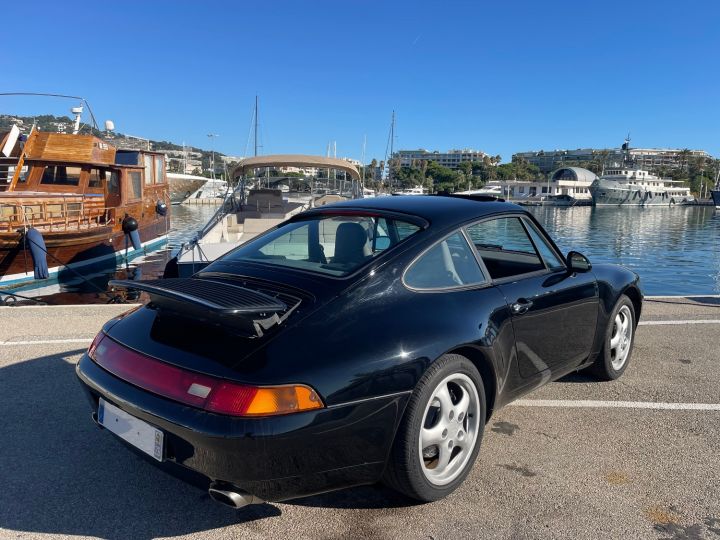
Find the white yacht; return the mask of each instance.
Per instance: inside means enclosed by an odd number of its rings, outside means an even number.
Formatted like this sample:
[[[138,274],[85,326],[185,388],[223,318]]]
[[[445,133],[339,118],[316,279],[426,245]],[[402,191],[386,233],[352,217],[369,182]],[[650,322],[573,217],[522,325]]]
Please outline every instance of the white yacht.
[[[711,195],[716,209],[720,209],[720,170],[716,178],[716,182],[714,187],[711,191]]]
[[[357,168],[347,161],[339,159],[300,155],[272,155],[249,158],[241,161],[231,175],[238,181],[235,191],[224,199],[222,206],[199,233],[196,239],[188,245],[181,247],[177,257],[177,276],[187,277],[200,270],[225,253],[272,228],[296,214],[310,208],[360,196],[363,188]],[[330,171],[343,172],[344,178],[338,181],[340,188],[337,193],[320,194],[315,187],[315,178],[293,178],[293,180],[307,185],[309,191],[284,192],[280,186],[262,187],[273,183],[266,177],[256,176],[257,171],[286,167],[290,166],[316,170],[327,169],[330,178]]]
[[[170,198],[171,204],[180,204],[186,200],[207,182],[209,178],[195,175],[167,172],[166,174],[169,184]]]
[[[503,190],[503,186],[499,185],[493,185],[489,184],[481,188],[473,190],[468,190],[455,193],[459,194],[466,195],[477,195],[492,196],[500,198],[504,197]]]
[[[696,200],[691,194],[689,188],[682,185],[681,181],[663,179],[645,170],[640,169],[635,166],[629,153],[629,139],[626,139],[622,149],[626,151],[626,156],[622,164],[611,166],[597,179],[589,186],[594,206],[665,206],[695,204]]]
[[[427,189],[423,187],[419,186],[404,189],[391,194],[395,195],[423,195],[427,194]]]
[[[225,180],[217,179],[208,179],[206,183],[199,189],[190,195],[186,201],[187,202],[192,202],[193,200],[204,199],[219,199],[225,197],[229,189],[228,184]]]

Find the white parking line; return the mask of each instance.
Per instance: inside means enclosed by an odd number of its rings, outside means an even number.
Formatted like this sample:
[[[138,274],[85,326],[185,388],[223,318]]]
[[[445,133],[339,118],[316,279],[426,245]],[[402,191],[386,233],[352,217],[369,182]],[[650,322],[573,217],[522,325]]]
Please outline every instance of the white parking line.
[[[700,320],[668,320],[646,321],[641,321],[637,324],[640,326],[671,325],[701,324],[720,324],[720,319],[704,319]]]
[[[0,342],[0,346],[7,346],[30,345],[53,344],[76,343],[88,344],[92,342],[93,338],[73,338],[69,339],[59,339],[37,340],[15,341],[6,341]]]
[[[690,410],[713,411],[720,411],[720,404],[696,403],[649,402],[633,401],[611,401],[589,400],[536,400],[522,399],[511,403],[510,405],[526,407],[553,407],[582,408],[618,408],[641,409],[672,410]]]
[[[720,295],[716,294],[709,294],[699,295],[696,294],[692,295],[653,295],[643,297],[647,300],[662,299],[681,299],[686,298],[690,299],[699,298],[720,298]]]

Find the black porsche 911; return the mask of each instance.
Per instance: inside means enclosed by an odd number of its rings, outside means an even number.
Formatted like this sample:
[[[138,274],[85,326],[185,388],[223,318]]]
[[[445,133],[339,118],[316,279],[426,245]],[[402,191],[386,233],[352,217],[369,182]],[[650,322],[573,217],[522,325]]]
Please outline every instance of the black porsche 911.
[[[381,480],[412,498],[430,502],[448,495],[462,483],[476,460],[485,425],[493,411],[546,383],[585,367],[601,379],[616,379],[627,369],[642,301],[638,275],[617,265],[592,265],[577,251],[564,257],[531,214],[512,204],[445,196],[411,196],[349,201],[306,211],[228,253],[191,278],[117,283],[149,293],[151,302],[107,323],[77,366],[77,374],[91,401],[95,421],[156,464],[205,487],[214,499],[235,507],[259,501],[277,501]]]

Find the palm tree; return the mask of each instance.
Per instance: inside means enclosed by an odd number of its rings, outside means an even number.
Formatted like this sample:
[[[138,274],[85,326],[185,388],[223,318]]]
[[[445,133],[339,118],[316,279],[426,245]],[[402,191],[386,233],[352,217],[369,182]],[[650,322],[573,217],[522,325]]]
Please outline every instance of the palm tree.
[[[684,168],[686,173],[689,172],[689,157],[691,153],[690,149],[685,148],[679,152],[681,170]]]

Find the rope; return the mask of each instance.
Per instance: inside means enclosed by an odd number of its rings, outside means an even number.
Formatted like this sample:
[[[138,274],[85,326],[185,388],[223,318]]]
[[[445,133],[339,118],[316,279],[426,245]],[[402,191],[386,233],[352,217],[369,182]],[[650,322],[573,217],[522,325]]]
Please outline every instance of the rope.
[[[39,305],[47,305],[47,303],[33,298],[10,292],[0,291],[0,294],[7,296],[1,300],[0,299],[0,303],[6,306],[10,306],[16,302],[18,298],[29,301],[34,302]],[[8,301],[13,298],[13,303]]]

